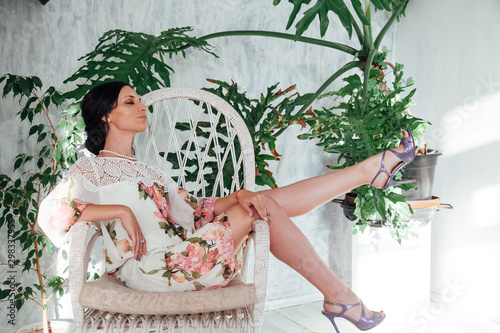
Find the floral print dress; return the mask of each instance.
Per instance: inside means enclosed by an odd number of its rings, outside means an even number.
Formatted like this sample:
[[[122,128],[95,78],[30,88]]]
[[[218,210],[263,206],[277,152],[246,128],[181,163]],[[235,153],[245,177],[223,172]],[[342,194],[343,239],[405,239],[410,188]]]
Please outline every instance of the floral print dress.
[[[88,205],[95,204],[105,205],[118,204],[130,207],[139,223],[147,245],[147,253],[137,262],[131,250],[132,243],[119,219],[101,221],[107,274],[123,281],[131,288],[152,291],[182,291],[212,289],[227,285],[242,265],[241,252],[235,253],[231,230],[226,213],[214,216],[215,197],[196,199],[159,170],[143,163],[116,158],[85,157],[78,160],[65,177],[41,204],[39,219],[42,229],[57,247],[63,245],[71,231],[71,227]]]

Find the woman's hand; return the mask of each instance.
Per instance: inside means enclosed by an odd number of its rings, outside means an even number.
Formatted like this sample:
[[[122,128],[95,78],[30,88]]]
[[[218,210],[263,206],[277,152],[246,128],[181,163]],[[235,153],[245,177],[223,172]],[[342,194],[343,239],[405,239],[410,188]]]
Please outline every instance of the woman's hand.
[[[126,231],[129,237],[132,241],[132,246],[131,248],[134,254],[135,260],[140,260],[141,256],[147,254],[146,248],[146,242],[135,216],[130,208],[126,206],[123,206],[123,212],[120,217],[121,222],[123,227]]]
[[[267,200],[267,197],[263,194],[258,193],[246,190],[239,190],[236,196],[239,202],[242,207],[249,215],[249,216],[253,216],[253,212],[252,207],[253,207],[262,219],[268,222],[270,222],[269,218],[270,214],[270,209],[269,204]]]

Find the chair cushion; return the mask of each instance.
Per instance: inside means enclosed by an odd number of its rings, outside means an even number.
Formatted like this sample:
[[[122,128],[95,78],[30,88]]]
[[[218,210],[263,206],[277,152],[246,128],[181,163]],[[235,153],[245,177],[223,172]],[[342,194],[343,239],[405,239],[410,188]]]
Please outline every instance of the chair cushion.
[[[115,313],[151,315],[186,314],[220,311],[241,308],[253,305],[255,301],[255,285],[244,283],[239,274],[225,287],[209,290],[182,292],[156,292],[136,290],[129,288],[121,281],[104,275],[96,281],[86,282],[82,288],[79,298],[80,303],[82,307],[106,311]]]

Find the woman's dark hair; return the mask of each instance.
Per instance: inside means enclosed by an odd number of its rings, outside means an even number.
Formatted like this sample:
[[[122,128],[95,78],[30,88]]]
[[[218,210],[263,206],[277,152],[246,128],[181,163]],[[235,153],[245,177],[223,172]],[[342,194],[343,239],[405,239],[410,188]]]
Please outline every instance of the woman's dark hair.
[[[102,120],[103,117],[107,116],[116,105],[119,94],[122,88],[129,85],[118,81],[111,81],[99,85],[91,89],[83,98],[81,104],[81,113],[85,123],[85,130],[87,134],[87,138],[84,146],[91,152],[96,155],[104,148],[108,127],[107,129],[108,123]]]

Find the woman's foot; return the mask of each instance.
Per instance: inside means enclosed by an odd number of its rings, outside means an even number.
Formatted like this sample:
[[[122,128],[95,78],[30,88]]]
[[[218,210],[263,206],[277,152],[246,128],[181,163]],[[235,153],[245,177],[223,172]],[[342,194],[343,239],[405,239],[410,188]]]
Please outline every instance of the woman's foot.
[[[341,333],[340,332],[335,321],[335,319],[341,318],[349,321],[357,327],[360,331],[366,331],[371,329],[377,326],[385,319],[386,315],[382,312],[374,312],[370,315],[366,314],[363,303],[361,301],[357,303],[348,305],[338,303],[334,303],[327,301],[323,302],[328,305],[338,306],[343,309],[341,312],[337,313],[326,312],[324,311],[321,313],[325,316],[330,320],[335,329],[337,333]],[[355,308],[361,308],[361,314],[359,320],[355,320],[346,315],[348,311]]]
[[[340,303],[342,304],[349,305],[360,303],[361,301],[350,289],[343,295],[340,294],[332,299],[326,299],[329,303],[327,303],[323,303],[323,308],[325,312],[332,313],[340,313],[344,310],[341,306],[329,304],[330,303]],[[363,303],[362,306],[356,306],[349,309],[343,314],[351,319],[356,322],[360,320],[363,308],[365,313],[366,317],[370,318],[375,312],[369,310]]]
[[[415,153],[415,146],[410,131],[404,131],[403,138],[412,138],[408,139],[402,140],[400,145],[393,149],[378,154],[366,160],[368,162],[365,167],[365,171],[367,175],[367,182],[371,181],[371,185],[378,188],[384,188],[384,190],[391,186],[389,178],[393,176],[394,169],[398,167],[398,169],[404,165],[409,163],[413,160]]]

